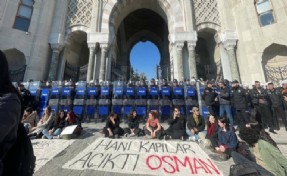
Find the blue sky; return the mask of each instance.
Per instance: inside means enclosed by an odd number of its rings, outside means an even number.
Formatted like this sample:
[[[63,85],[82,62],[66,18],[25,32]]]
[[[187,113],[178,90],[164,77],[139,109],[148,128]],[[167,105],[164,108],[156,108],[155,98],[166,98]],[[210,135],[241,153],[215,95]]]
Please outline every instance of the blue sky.
[[[130,58],[131,66],[139,73],[145,73],[149,81],[152,78],[156,78],[156,65],[159,65],[160,59],[160,54],[157,47],[151,42],[149,41],[145,42],[138,42],[132,49],[130,54]]]

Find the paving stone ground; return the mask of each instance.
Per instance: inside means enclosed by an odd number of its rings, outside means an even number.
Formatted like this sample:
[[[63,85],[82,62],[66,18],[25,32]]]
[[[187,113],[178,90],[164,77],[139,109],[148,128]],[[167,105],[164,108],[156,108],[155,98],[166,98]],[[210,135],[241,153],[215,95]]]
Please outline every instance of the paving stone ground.
[[[91,170],[77,170],[63,169],[62,166],[68,161],[72,159],[80,153],[91,144],[98,138],[104,135],[98,132],[106,125],[103,123],[96,123],[92,122],[90,123],[83,123],[83,134],[78,138],[74,140],[74,142],[63,150],[61,145],[58,146],[58,152],[55,156],[39,169],[35,172],[34,176],[88,176],[92,175],[101,176],[119,176],[130,175],[128,174],[124,174],[108,172],[99,171]],[[287,132],[282,127],[278,134],[271,134],[272,138],[276,141],[282,153],[287,157]],[[223,162],[215,161],[214,162],[224,175],[229,176],[229,168],[233,163],[232,159]],[[206,149],[202,146],[200,147],[208,154],[212,154],[211,150]],[[165,127],[169,126],[166,124],[161,124]],[[48,147],[47,152],[50,150],[56,150],[54,149],[49,149]],[[125,127],[125,124],[122,124],[122,127]],[[148,139],[145,139],[142,137],[143,141]],[[63,140],[61,139],[53,139],[56,140]],[[182,142],[179,139],[178,142]],[[151,140],[156,140],[155,138]],[[55,151],[52,152],[55,153]]]

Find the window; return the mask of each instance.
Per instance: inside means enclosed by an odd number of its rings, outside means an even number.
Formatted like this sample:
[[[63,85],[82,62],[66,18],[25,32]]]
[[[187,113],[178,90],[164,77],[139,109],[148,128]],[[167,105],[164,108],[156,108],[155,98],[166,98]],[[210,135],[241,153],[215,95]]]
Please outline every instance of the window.
[[[270,0],[257,0],[255,1],[256,5],[256,9],[257,11],[260,24],[262,26],[271,25],[269,24],[275,23],[275,19],[274,19],[272,6]]]
[[[20,0],[18,10],[17,15],[15,19],[14,26],[15,29],[17,29],[28,32],[33,11],[33,8],[34,0]]]

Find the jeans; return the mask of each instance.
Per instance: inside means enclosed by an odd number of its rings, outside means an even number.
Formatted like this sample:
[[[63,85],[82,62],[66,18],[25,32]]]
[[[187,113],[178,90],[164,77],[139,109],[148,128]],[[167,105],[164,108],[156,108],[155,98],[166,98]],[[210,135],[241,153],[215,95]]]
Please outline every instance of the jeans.
[[[187,128],[186,127],[186,132],[189,137],[193,137],[194,136],[196,141],[198,141],[200,138],[201,140],[205,139],[205,137],[207,133],[207,131],[203,131],[196,133],[198,134],[194,134],[190,131],[192,130],[190,130]]]
[[[227,116],[227,117],[229,120],[229,124],[232,125],[234,124],[233,119],[231,112],[231,105],[220,105],[220,114],[219,112],[220,117],[223,117],[224,113],[225,112]]]
[[[62,130],[59,128],[58,128],[51,134],[50,135],[47,129],[45,129],[42,131],[43,135],[44,136],[48,138],[48,139],[52,139],[54,137],[52,136],[57,136],[61,134]]]

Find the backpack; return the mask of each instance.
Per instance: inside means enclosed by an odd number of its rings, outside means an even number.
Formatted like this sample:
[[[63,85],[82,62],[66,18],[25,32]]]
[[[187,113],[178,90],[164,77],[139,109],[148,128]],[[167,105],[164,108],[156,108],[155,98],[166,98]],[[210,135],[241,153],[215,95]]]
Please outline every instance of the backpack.
[[[253,167],[247,164],[234,164],[236,165],[231,165],[230,168],[230,176],[260,176],[259,172]]]
[[[15,143],[12,147],[7,153],[2,161],[4,166],[3,172],[3,176],[32,176],[34,172],[36,158],[34,155],[33,147],[25,129],[22,123],[19,123],[17,133],[17,139]]]

